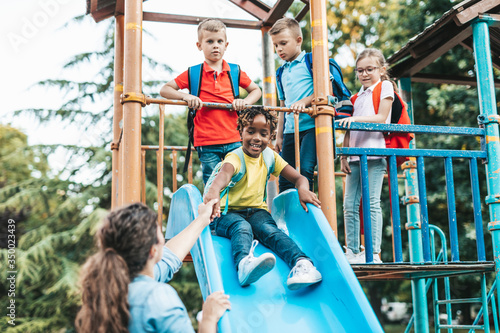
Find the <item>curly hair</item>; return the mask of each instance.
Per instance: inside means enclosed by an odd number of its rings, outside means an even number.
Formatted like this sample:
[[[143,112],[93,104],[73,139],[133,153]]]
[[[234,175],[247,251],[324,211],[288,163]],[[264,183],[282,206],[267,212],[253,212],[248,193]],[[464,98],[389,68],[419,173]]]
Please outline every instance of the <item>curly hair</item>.
[[[80,282],[82,291],[82,306],[75,320],[75,325],[78,332],[84,333],[128,332],[129,313],[128,294],[128,287],[130,283],[144,268],[148,259],[150,250],[153,245],[158,243],[157,232],[157,214],[142,203],[135,203],[109,213],[102,223],[96,235],[98,252],[89,258],[81,270]]]
[[[253,123],[254,118],[258,115],[263,115],[266,119],[266,123],[270,124],[271,139],[275,139],[277,126],[277,118],[274,113],[275,112],[270,112],[266,111],[262,108],[252,107],[241,112],[238,118],[237,123],[237,129],[241,136],[243,129]]]

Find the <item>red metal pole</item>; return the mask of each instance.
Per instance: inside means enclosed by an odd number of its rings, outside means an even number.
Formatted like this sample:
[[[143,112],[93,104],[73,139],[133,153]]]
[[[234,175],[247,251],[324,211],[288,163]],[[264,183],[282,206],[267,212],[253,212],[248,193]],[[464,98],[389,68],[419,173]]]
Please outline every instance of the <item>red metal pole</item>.
[[[120,101],[120,96],[123,92],[123,80],[124,48],[124,15],[115,16],[115,48],[114,71],[114,97],[113,106],[114,110],[113,121],[113,142],[111,147],[112,151],[112,185],[111,210],[122,204],[121,187],[122,187],[121,178],[122,169],[121,166],[121,157],[120,140],[121,132],[120,123],[123,117],[123,106]]]
[[[123,129],[123,138],[122,143],[124,151],[123,172],[124,182],[122,188],[122,192],[123,204],[127,204],[140,201],[141,177],[140,171],[141,159],[141,102],[132,100],[124,104]],[[125,18],[124,79],[124,93],[133,96],[142,96],[142,14],[142,0],[125,0]]]
[[[321,113],[334,111],[332,107],[328,105],[329,84],[328,49],[326,8],[326,0],[310,0],[311,12],[312,42],[313,64],[314,62],[313,70],[314,96],[313,105],[315,105],[318,111],[318,115],[315,120],[316,130],[316,142],[318,161],[318,185],[319,199],[321,200],[322,210],[334,232],[337,236],[335,184],[333,148],[332,114]]]

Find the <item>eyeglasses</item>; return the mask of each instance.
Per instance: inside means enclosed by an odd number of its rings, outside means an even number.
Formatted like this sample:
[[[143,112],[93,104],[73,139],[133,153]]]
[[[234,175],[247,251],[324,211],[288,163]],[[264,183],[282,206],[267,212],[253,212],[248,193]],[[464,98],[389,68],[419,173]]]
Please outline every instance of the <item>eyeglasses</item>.
[[[368,67],[364,69],[360,68],[356,68],[355,71],[356,71],[358,75],[361,75],[366,71],[367,74],[372,74],[375,70],[379,68],[380,67]]]

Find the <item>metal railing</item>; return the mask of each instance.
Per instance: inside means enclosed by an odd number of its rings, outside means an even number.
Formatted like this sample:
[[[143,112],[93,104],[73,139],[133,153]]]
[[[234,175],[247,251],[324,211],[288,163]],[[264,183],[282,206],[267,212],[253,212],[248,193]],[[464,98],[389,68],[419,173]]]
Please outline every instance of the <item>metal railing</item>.
[[[423,256],[425,262],[431,262],[429,225],[424,158],[440,158],[444,160],[449,221],[451,256],[451,261],[460,262],[457,228],[453,174],[453,159],[468,159],[470,172],[476,239],[478,261],[485,261],[485,255],[483,229],[481,207],[479,193],[479,185],[477,165],[478,159],[487,159],[487,153],[482,143],[479,150],[415,149],[373,148],[336,148],[337,154],[347,156],[359,156],[360,161],[362,192],[363,220],[365,233],[365,250],[367,263],[373,261],[372,255],[373,249],[371,237],[366,236],[371,234],[371,224],[368,179],[367,156],[385,156],[388,160],[389,182],[390,182],[391,214],[393,221],[393,244],[395,256],[395,262],[403,262],[401,235],[401,223],[399,205],[400,200],[397,183],[397,157],[411,157],[412,159],[404,165],[405,173],[410,169],[416,168],[418,187],[418,200],[412,200],[420,206],[420,218],[422,234]],[[362,123],[351,123],[349,130],[391,132],[408,132],[426,134],[437,134],[471,136],[479,137],[481,142],[485,140],[485,131],[481,128],[453,127],[417,125],[405,125]],[[335,123],[335,129],[348,130]]]

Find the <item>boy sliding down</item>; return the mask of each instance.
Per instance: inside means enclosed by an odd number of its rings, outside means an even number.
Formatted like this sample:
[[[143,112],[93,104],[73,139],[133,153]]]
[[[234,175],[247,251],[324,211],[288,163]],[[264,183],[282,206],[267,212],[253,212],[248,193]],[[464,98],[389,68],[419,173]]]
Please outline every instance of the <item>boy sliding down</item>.
[[[307,211],[306,202],[320,207],[320,202],[314,193],[309,191],[309,185],[307,179],[290,166],[276,153],[267,147],[276,130],[276,119],[272,114],[257,108],[250,108],[239,115],[237,128],[242,138],[242,154],[236,150],[226,156],[219,172],[209,186],[203,201],[208,202],[213,199],[219,199],[220,192],[227,186],[233,176],[239,172],[244,162],[246,171],[242,178],[229,190],[228,213],[221,216],[220,209],[225,207],[228,193],[215,205],[211,217],[215,219],[210,225],[212,230],[219,236],[231,239],[232,253],[240,284],[246,286],[256,281],[274,267],[276,259],[272,253],[266,253],[258,257],[253,257],[253,251],[259,241],[273,251],[287,263],[292,269],[287,280],[288,289],[295,290],[319,282],[322,278],[310,259],[299,248],[292,239],[279,229],[268,211],[264,198],[268,173],[268,167],[265,163],[263,152],[274,157],[274,170],[272,174],[276,176],[281,175],[296,185],[301,206]],[[239,156],[243,156],[244,161],[240,161]]]
[[[261,95],[261,90],[243,71],[239,71],[239,66],[228,63],[222,59],[228,44],[226,40],[226,27],[222,21],[215,19],[207,19],[198,24],[198,40],[196,44],[199,50],[203,52],[205,60],[201,69],[198,82],[192,79],[191,82],[200,86],[190,88],[190,70],[187,70],[161,88],[160,95],[166,98],[183,100],[187,102],[189,108],[198,110],[194,119],[194,144],[202,165],[203,179],[205,184],[211,174],[213,169],[225,156],[229,152],[241,146],[239,134],[236,129],[237,111],[243,110],[246,106],[257,102]],[[232,103],[233,110],[201,108],[203,101],[217,103]],[[243,99],[239,99],[239,89],[233,87],[233,80],[239,80],[234,86],[242,86],[249,94]],[[238,70],[238,77],[231,77],[231,66],[236,66]],[[190,94],[178,91],[180,89],[190,89]],[[193,95],[195,88],[198,92],[197,96]]]

